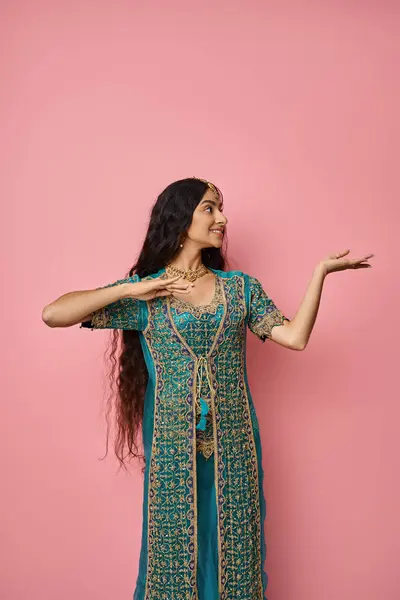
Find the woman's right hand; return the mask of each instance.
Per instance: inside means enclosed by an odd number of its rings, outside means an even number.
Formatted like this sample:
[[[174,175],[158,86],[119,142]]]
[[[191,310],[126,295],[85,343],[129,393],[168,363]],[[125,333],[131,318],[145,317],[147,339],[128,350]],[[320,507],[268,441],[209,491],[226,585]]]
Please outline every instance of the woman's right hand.
[[[171,295],[175,292],[180,294],[189,293],[195,284],[188,282],[184,282],[176,283],[180,276],[180,275],[164,279],[160,277],[127,284],[126,283],[127,289],[125,297],[131,297],[140,300],[148,300],[163,296],[167,296]]]

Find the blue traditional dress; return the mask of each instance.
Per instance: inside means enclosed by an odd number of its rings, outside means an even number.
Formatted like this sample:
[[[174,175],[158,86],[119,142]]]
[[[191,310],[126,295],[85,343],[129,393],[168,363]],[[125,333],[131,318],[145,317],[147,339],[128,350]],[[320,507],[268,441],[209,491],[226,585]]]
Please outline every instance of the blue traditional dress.
[[[264,537],[266,506],[263,490],[262,452],[257,418],[248,383],[246,368],[246,335],[247,327],[264,342],[271,334],[272,328],[288,320],[267,295],[258,279],[237,270],[227,272],[209,268],[215,275],[215,293],[210,305],[198,305],[169,296],[143,301],[131,298],[121,299],[95,312],[83,326],[92,328],[129,329],[138,331],[149,375],[144,404],[143,441],[146,460],[144,487],[142,542],[134,600],[266,600],[267,575],[265,571],[266,545]],[[167,276],[164,268],[141,279],[136,275],[109,285]]]

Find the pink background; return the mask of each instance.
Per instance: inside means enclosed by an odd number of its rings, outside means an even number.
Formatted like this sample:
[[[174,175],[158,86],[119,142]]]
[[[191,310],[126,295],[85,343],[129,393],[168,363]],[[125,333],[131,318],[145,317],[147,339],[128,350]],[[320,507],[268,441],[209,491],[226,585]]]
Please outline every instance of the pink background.
[[[142,480],[137,466],[130,476],[118,473],[111,446],[107,461],[98,461],[105,451],[103,351],[109,332],[48,328],[41,322],[41,308],[64,292],[103,285],[125,275],[140,249],[154,197],[172,180],[194,175],[214,181],[224,190],[231,265],[260,278],[269,294],[288,316],[294,316],[316,264],[327,254],[349,247],[354,257],[375,251],[372,270],[335,273],[327,278],[317,322],[309,346],[304,353],[291,352],[273,343],[261,344],[249,333],[249,379],[261,422],[268,514],[267,527],[269,600],[394,600],[400,597],[400,531],[398,345],[399,270],[398,266],[399,184],[399,5],[394,1],[279,2],[97,1],[1,1],[1,166],[3,289],[2,413],[0,423],[2,484],[1,515],[0,597],[5,600],[124,600],[131,598],[137,574],[141,526]]]

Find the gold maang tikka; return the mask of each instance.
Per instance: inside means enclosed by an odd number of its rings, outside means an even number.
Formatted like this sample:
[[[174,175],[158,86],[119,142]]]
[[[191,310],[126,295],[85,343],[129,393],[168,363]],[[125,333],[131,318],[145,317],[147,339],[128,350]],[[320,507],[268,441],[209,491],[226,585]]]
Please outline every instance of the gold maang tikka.
[[[204,179],[203,179],[193,176],[192,178],[204,182],[202,183],[206,183],[209,188],[215,193],[217,197],[219,197],[219,193],[215,185],[212,183]]]

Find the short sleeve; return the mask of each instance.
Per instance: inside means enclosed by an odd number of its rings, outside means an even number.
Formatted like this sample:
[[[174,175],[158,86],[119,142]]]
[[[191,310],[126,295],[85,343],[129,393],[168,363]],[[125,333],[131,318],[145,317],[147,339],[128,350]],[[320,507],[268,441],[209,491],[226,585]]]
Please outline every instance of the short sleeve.
[[[272,328],[283,324],[285,320],[289,321],[277,307],[272,300],[267,294],[263,288],[259,280],[248,275],[249,314],[248,319],[248,327],[263,343],[267,339],[271,339]]]
[[[136,330],[140,331],[144,329],[143,316],[143,310],[142,308],[143,302],[134,298],[122,298],[94,312],[90,315],[91,319],[81,323],[80,327],[95,329],[117,329]],[[122,279],[96,289],[101,289],[118,285],[124,283],[135,283],[141,280],[138,275],[132,275],[134,276]]]

